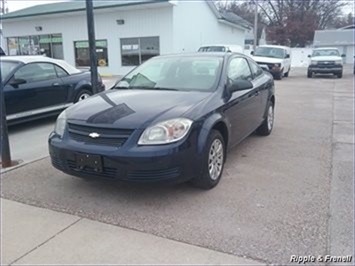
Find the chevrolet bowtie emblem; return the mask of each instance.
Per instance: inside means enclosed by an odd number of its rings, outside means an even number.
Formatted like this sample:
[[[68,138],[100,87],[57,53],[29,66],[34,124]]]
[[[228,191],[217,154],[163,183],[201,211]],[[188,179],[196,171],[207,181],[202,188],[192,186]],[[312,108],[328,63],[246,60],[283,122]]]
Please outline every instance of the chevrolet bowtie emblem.
[[[97,132],[93,132],[89,134],[90,137],[95,139],[96,138],[100,137],[100,134],[96,133]]]

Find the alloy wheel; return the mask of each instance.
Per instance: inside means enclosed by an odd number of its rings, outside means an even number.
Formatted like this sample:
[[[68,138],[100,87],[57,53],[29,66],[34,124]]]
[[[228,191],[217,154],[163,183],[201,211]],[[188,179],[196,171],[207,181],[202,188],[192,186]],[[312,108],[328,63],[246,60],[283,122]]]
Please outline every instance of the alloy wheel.
[[[220,175],[222,171],[224,158],[224,150],[223,145],[220,139],[215,139],[212,143],[211,148],[210,146],[208,165],[209,169],[209,173],[212,180],[217,180]]]

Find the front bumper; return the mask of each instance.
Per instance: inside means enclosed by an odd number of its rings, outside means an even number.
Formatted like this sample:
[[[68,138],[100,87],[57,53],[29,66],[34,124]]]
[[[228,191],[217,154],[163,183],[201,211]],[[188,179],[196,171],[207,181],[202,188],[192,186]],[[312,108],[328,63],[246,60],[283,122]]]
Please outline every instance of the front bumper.
[[[260,67],[264,68],[262,69],[266,69],[273,75],[280,75],[278,74],[282,73],[283,68],[279,66],[275,66],[275,64],[268,64],[262,63],[258,63]]]
[[[319,73],[329,74],[330,73],[338,74],[336,73],[342,73],[343,71],[343,66],[341,65],[311,65],[308,67],[308,71],[310,72]]]
[[[95,145],[89,145],[66,139],[62,140],[52,132],[49,139],[49,149],[52,165],[59,170],[67,174],[84,178],[90,178],[103,179],[115,181],[127,181],[149,183],[153,182],[168,183],[179,183],[184,182],[198,175],[201,169],[195,146],[191,136],[181,143],[177,143],[168,145],[150,146],[136,146],[130,148],[124,145],[119,148]],[[87,155],[98,155],[102,164],[102,168],[98,171],[92,167],[88,167],[80,168],[77,162],[78,154]]]

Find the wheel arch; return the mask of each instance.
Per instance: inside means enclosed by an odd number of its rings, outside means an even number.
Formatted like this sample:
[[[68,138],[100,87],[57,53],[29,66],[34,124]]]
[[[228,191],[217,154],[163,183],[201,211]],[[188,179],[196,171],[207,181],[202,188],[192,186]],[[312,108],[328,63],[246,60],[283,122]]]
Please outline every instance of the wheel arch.
[[[199,154],[203,153],[209,136],[212,130],[216,130],[220,132],[224,140],[225,144],[225,150],[227,150],[227,146],[229,141],[230,135],[230,131],[227,125],[229,125],[228,124],[223,115],[219,113],[215,113],[205,120],[202,126],[202,128],[198,137],[198,154]]]

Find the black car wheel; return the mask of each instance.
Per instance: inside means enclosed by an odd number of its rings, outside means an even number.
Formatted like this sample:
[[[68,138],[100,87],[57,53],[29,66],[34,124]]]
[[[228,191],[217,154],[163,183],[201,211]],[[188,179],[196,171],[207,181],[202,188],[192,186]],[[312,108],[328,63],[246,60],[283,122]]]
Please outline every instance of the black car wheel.
[[[192,183],[197,187],[204,189],[211,189],[216,186],[219,182],[221,178],[223,171],[225,159],[225,145],[224,140],[220,132],[216,130],[212,130],[208,139],[206,147],[206,153],[203,160],[203,173],[202,175],[191,180]]]
[[[284,74],[284,77],[289,77],[289,75],[291,68],[289,68],[288,72]]]
[[[274,124],[274,106],[272,102],[270,101],[269,101],[267,109],[267,113],[265,118],[261,125],[258,127],[257,132],[259,135],[263,136],[267,136],[271,134]]]
[[[340,73],[338,73],[337,76],[338,78],[342,78],[343,74],[342,72]]]
[[[307,77],[310,78],[314,77],[313,76],[313,73],[310,71],[307,72]]]
[[[74,103],[75,101],[75,103],[86,99],[92,95],[92,94],[93,93],[88,90],[84,89],[80,91],[76,97]]]

